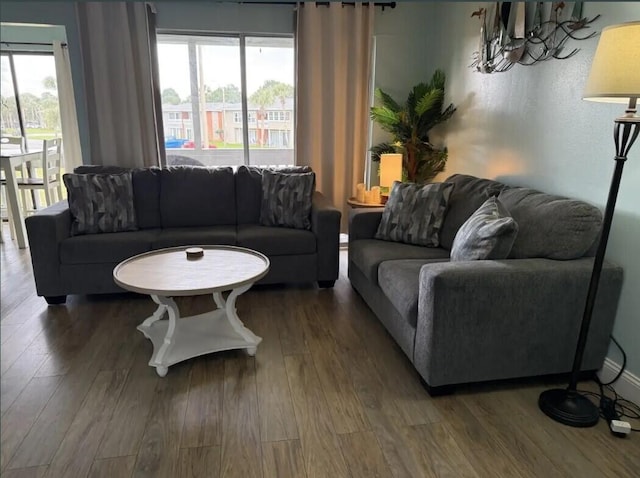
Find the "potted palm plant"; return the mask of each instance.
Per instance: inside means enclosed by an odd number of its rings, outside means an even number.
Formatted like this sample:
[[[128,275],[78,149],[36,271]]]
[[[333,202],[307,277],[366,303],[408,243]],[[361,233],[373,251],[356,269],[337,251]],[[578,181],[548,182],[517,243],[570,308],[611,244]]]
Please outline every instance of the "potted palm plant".
[[[371,118],[385,130],[393,135],[392,141],[381,143],[371,148],[372,160],[379,161],[382,153],[403,153],[403,175],[408,181],[420,183],[429,181],[445,168],[448,150],[435,148],[429,141],[429,132],[434,126],[447,120],[452,116],[456,109],[452,103],[444,109],[445,75],[443,71],[436,69],[429,83],[419,83],[412,88],[405,103],[401,105],[380,89],[376,89],[376,97],[381,105],[372,107],[370,112]]]

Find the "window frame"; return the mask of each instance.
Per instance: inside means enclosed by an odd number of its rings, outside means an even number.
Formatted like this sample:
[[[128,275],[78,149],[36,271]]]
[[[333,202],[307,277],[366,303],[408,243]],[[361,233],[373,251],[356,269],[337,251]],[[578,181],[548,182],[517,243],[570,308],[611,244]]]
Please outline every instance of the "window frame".
[[[14,55],[23,56],[47,56],[54,57],[53,51],[40,50],[36,51],[28,50],[13,50],[10,48],[0,50],[0,56],[6,56],[9,61],[10,75],[18,118],[20,134],[24,139],[26,152],[28,152],[28,139],[26,131],[26,127],[22,105],[19,97],[20,93],[18,85],[17,76],[14,60]],[[7,43],[11,46],[11,41]],[[58,109],[59,107],[59,98],[58,100]]]
[[[254,126],[257,122],[257,112],[253,111],[248,111],[248,101],[246,83],[247,74],[246,53],[246,38],[265,38],[290,39],[295,40],[295,34],[277,33],[256,33],[244,32],[234,33],[210,31],[189,30],[157,29],[157,42],[162,44],[160,36],[185,37],[183,38],[203,36],[208,37],[232,38],[239,39],[241,84],[241,112],[234,112],[234,125],[241,125],[243,142],[243,164],[247,166],[251,165],[250,159],[251,155],[251,149],[249,141],[249,127],[253,122]],[[293,114],[293,124],[295,129],[295,106],[292,112],[287,111],[285,117],[291,118],[290,114]],[[296,158],[296,145],[295,140],[292,143],[293,157]],[[295,75],[293,80],[294,94],[294,99],[297,87]],[[293,50],[295,63],[295,51],[296,47],[294,42]],[[235,120],[238,114],[240,115],[240,121]],[[193,121],[194,114],[189,115]],[[166,156],[164,160],[166,163]]]

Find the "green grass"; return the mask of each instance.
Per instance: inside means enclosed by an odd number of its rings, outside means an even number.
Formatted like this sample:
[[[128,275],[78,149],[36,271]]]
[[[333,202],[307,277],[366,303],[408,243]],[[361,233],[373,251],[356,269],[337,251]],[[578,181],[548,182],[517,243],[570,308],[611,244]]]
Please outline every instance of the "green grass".
[[[60,133],[52,129],[40,128],[27,128],[25,131],[28,139],[51,139],[56,137],[60,137]]]

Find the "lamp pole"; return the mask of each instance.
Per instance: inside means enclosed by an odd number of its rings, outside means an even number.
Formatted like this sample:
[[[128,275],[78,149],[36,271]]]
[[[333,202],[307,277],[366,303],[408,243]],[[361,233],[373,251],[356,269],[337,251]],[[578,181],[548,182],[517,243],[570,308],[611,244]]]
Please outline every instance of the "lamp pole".
[[[541,410],[552,419],[564,424],[577,427],[587,427],[595,425],[599,419],[599,407],[576,390],[593,313],[616,202],[624,165],[629,151],[638,136],[640,128],[640,119],[636,114],[637,100],[640,94],[640,21],[608,26],[602,30],[582,98],[587,100],[620,103],[629,102],[625,115],[615,120],[614,137],[616,151],[615,160],[616,164],[608,196],[599,243],[594,263],[574,358],[569,385],[566,389],[553,389],[545,391],[540,395],[538,403]]]
[[[602,230],[593,268],[572,369],[570,381],[567,389],[553,389],[543,392],[539,398],[539,407],[547,415],[558,422],[575,427],[586,427],[593,426],[599,421],[599,407],[594,404],[589,399],[577,392],[577,385],[599,283],[621,179],[624,165],[629,151],[640,131],[640,118],[635,115],[636,109],[636,98],[632,97],[629,102],[629,106],[624,116],[615,120],[614,137],[616,152],[615,158],[616,163],[605,211]]]

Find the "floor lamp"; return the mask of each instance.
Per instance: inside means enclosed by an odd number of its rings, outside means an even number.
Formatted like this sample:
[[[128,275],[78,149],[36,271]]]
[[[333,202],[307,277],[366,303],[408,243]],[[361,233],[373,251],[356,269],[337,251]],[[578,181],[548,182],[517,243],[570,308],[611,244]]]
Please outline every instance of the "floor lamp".
[[[602,32],[593,61],[583,97],[584,99],[604,102],[629,103],[625,115],[615,120],[614,137],[616,149],[615,161],[616,165],[605,210],[601,235],[595,259],[572,369],[570,383],[566,389],[553,389],[543,392],[539,398],[539,408],[551,418],[566,425],[577,427],[587,427],[595,425],[599,418],[599,408],[577,391],[577,383],[595,301],[613,215],[624,164],[628,153],[640,130],[640,117],[636,116],[636,105],[640,92],[640,21],[606,27]]]

